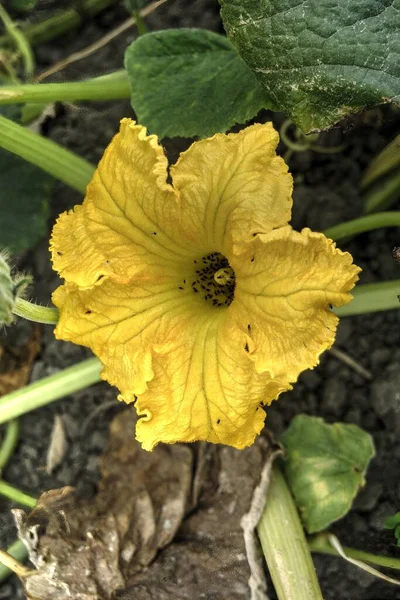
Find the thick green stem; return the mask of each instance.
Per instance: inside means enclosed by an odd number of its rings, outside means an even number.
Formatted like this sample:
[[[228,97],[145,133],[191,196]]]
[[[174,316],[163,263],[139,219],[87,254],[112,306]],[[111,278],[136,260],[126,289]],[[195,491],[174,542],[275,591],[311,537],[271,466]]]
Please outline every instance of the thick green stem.
[[[30,321],[45,324],[55,324],[58,322],[59,314],[58,309],[54,308],[41,306],[27,301],[21,298],[16,298],[12,313],[15,315]]]
[[[362,217],[333,226],[325,230],[324,233],[327,237],[337,241],[361,233],[383,227],[400,227],[400,211],[388,211],[386,212],[377,213]]]
[[[0,476],[12,455],[18,442],[19,434],[19,422],[16,420],[11,420],[8,424],[6,430],[5,435],[0,448]]]
[[[28,552],[26,547],[21,540],[17,540],[10,545],[7,550],[7,553],[19,562],[22,563],[26,560],[28,556]],[[3,583],[11,574],[12,576],[13,571],[0,562],[0,583]]]
[[[350,304],[334,309],[334,311],[339,317],[359,315],[362,314],[400,308],[400,302],[398,296],[400,293],[400,280],[387,281],[387,282],[368,284],[357,286],[352,293],[354,298]]]
[[[393,309],[400,308],[399,296],[400,292],[400,279],[386,282],[360,285],[356,287],[353,293],[354,298],[351,303],[342,307],[334,309],[334,312],[341,317],[361,314]],[[336,241],[348,238],[356,234],[382,227],[400,226],[400,211],[387,211],[364,216],[329,228],[324,231],[326,236]]]
[[[127,75],[125,71],[121,70],[104,77],[97,78],[85,81],[61,83],[32,84],[13,86],[4,86],[0,88],[0,105],[9,104],[34,103],[41,103],[61,101],[81,101],[85,100],[98,101],[122,99],[130,98],[131,92]]]
[[[31,496],[22,492],[18,489],[5,482],[0,479],[0,494],[12,501],[25,506],[29,508],[33,508],[36,506],[37,500]]]
[[[349,547],[343,546],[343,550],[348,557],[353,559],[360,560],[367,563],[388,568],[400,570],[400,559],[378,555],[376,555]],[[328,540],[328,534],[322,533],[308,539],[308,544],[311,552],[331,555],[340,556],[338,552],[331,545]]]
[[[85,193],[85,189],[93,174],[95,167],[84,159],[53,142],[27,129],[0,115],[0,147],[5,149],[36,165],[56,178],[82,193]]]
[[[120,0],[80,0],[68,9],[59,12],[48,19],[40,23],[29,25],[23,31],[24,35],[31,45],[35,45],[49,41],[73,29],[77,28],[83,23],[86,18],[92,17],[101,11],[118,2]],[[0,47],[3,47],[11,42],[9,35],[0,36]]]
[[[284,478],[278,467],[274,465],[272,470],[271,479],[264,511],[258,525],[258,531],[265,557],[279,600],[322,600],[322,595],[316,575],[315,570],[305,536],[295,504]]]
[[[50,376],[44,378],[36,382],[5,395],[0,400],[0,424],[8,421],[28,412],[50,403],[67,395],[87,387],[101,380],[100,373],[101,365],[97,358],[90,358]]]

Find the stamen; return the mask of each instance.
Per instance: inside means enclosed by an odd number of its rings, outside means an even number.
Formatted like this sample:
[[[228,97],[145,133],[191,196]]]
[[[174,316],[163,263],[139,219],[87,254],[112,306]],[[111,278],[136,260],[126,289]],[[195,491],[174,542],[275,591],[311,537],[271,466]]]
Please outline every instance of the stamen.
[[[234,282],[235,278],[234,272],[232,268],[230,267],[225,267],[221,269],[220,269],[214,273],[214,279],[218,285],[219,285],[223,286],[231,283]]]
[[[235,274],[228,261],[222,254],[215,252],[202,258],[201,263],[204,265],[196,270],[195,280],[191,283],[193,291],[202,295],[205,301],[210,302],[211,305],[215,307],[229,306],[233,299],[235,288]]]

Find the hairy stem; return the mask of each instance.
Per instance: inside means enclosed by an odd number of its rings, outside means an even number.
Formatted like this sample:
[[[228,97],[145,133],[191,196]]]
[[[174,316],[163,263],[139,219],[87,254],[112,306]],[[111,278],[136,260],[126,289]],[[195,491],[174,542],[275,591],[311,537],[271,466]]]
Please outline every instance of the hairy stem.
[[[13,314],[31,321],[44,324],[56,324],[59,317],[58,309],[54,308],[41,306],[27,301],[18,297],[15,302],[13,309]]]
[[[279,600],[322,600],[322,595],[316,575],[310,552],[295,504],[285,480],[276,463],[272,470],[271,479],[265,508],[258,526],[258,531],[265,557]]]

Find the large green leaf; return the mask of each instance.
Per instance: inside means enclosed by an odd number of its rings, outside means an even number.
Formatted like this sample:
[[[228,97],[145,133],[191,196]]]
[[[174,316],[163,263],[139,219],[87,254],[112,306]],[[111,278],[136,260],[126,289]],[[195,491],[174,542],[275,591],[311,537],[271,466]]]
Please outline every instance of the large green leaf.
[[[6,248],[14,252],[20,252],[31,247],[47,234],[47,221],[49,217],[49,200],[54,184],[54,179],[42,170],[6,150],[0,149],[0,250]],[[21,119],[22,114],[21,105],[6,105],[0,107],[0,114],[17,122]],[[4,78],[0,78],[0,85],[9,83]]]
[[[125,66],[128,72],[132,90],[131,102],[139,121],[161,137],[185,136],[190,137],[196,136],[205,137],[218,132],[224,132],[236,123],[243,123],[256,115],[259,110],[266,104],[262,87],[230,42],[225,37],[206,30],[194,29],[180,29],[159,31],[139,37],[127,50],[125,57]]]
[[[287,459],[285,463],[285,474],[297,504],[305,527],[310,534],[321,530],[347,513],[358,490],[365,482],[365,473],[369,462],[375,453],[371,436],[355,425],[342,423],[326,424],[322,419],[305,415],[300,415],[294,418],[281,440],[287,451]]]
[[[270,108],[284,111],[306,132],[329,127],[344,117],[365,107],[371,107],[384,102],[400,102],[400,0],[219,0],[222,6],[221,15],[228,35],[263,85],[269,99]]]
[[[0,248],[8,248],[14,252],[18,252],[32,247],[37,241],[47,233],[47,220],[49,216],[48,200],[55,180],[43,171],[11,153],[0,149]]]

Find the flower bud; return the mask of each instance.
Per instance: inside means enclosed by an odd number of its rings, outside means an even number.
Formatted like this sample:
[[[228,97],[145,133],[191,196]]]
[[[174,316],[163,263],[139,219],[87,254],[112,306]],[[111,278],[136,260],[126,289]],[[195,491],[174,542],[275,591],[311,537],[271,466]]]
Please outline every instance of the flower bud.
[[[0,257],[0,325],[7,325],[11,323],[13,318],[12,310],[15,302],[13,281],[11,275],[11,270],[7,260],[8,258],[7,254],[1,252]]]
[[[14,307],[17,297],[21,296],[27,287],[31,282],[31,278],[28,276],[20,274],[13,276],[9,262],[9,256],[5,251],[0,254],[0,326],[5,325],[9,325],[13,320],[13,313]]]

